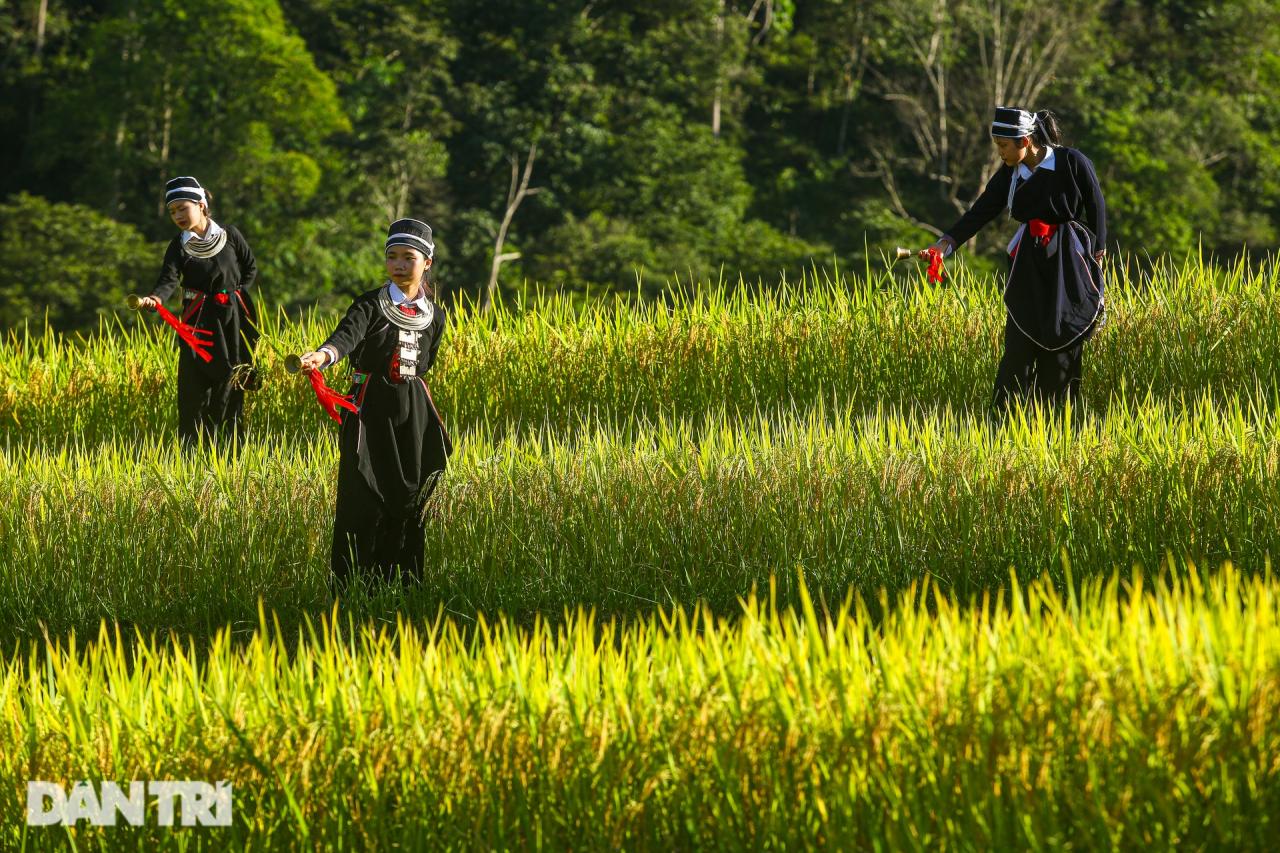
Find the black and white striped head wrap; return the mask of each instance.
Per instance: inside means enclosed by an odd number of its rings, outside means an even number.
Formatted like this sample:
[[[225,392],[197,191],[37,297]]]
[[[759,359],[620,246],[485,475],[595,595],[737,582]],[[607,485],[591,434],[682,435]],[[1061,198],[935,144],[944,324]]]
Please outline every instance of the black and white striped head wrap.
[[[165,206],[176,201],[189,201],[197,203],[207,203],[208,199],[205,190],[194,177],[188,176],[173,178],[165,184]]]
[[[1037,118],[1034,113],[1017,108],[1007,107],[996,107],[991,129],[991,135],[997,137],[1014,138],[1031,137],[1036,130]]]
[[[430,226],[423,222],[413,219],[399,219],[389,226],[388,233],[383,252],[395,245],[404,245],[415,249],[422,253],[429,259],[433,259],[434,253],[434,245]]]

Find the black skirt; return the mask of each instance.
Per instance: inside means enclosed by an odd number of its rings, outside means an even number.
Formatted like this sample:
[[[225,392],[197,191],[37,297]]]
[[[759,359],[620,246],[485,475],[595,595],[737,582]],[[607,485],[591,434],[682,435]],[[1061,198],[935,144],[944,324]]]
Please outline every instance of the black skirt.
[[[335,577],[343,580],[357,570],[388,580],[421,578],[424,544],[423,508],[445,469],[452,445],[422,377],[396,383],[383,375],[357,374],[353,391],[360,414],[344,412],[341,433],[336,512],[331,563]]]
[[[1024,229],[1016,250],[1004,293],[1009,320],[1023,334],[1043,350],[1058,351],[1086,340],[1094,329],[1103,307],[1103,282],[1101,266],[1094,256],[1093,237],[1087,228],[1074,220],[1061,225],[1052,239],[1042,246]]]

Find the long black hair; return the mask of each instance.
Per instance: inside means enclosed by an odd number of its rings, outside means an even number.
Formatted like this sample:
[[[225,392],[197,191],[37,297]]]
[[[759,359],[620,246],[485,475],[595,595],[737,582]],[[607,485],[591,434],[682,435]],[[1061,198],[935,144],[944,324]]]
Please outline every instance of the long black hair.
[[[434,258],[432,258],[432,264],[424,272],[421,281],[421,285],[424,289],[429,297],[434,301],[438,301],[438,293],[434,271],[435,267],[434,262]]]
[[[1036,145],[1042,147],[1048,145],[1056,146],[1061,145],[1061,129],[1056,115],[1048,110],[1040,110],[1035,113],[1036,125],[1031,138]]]

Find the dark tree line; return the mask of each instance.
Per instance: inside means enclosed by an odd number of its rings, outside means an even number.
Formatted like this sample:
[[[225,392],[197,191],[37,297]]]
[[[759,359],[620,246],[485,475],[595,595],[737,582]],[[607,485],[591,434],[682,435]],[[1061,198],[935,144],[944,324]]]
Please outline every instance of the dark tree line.
[[[159,198],[166,177],[195,173],[214,193],[214,217],[238,224],[258,250],[265,295],[288,306],[335,299],[377,283],[381,232],[389,220],[407,214],[430,220],[439,233],[439,283],[448,294],[482,299],[536,282],[554,288],[656,292],[673,276],[772,282],[815,265],[856,268],[892,243],[921,244],[973,200],[996,161],[985,129],[995,102],[1051,108],[1098,167],[1112,208],[1113,251],[1179,255],[1202,246],[1220,255],[1277,247],[1280,236],[1280,1],[1220,3],[1203,0],[1085,0],[1068,8],[1023,0],[681,0],[572,2],[512,0],[0,0],[0,325],[48,315],[61,328],[84,328],[126,291],[148,287],[171,229]],[[993,259],[1002,235],[992,233],[976,255]]]

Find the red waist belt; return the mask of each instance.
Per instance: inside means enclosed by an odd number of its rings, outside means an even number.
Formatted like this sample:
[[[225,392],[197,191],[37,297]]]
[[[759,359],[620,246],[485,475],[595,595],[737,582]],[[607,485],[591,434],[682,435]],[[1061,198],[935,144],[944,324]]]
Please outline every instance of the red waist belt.
[[[1050,224],[1038,219],[1032,219],[1027,224],[1028,230],[1032,237],[1036,240],[1038,245],[1044,246],[1049,242],[1056,233],[1060,226],[1057,224]]]
[[[1053,224],[1037,219],[1031,219],[1025,225],[1026,230],[1039,246],[1046,246],[1054,237],[1061,226],[1057,224]],[[1009,254],[1015,257],[1022,241],[1020,238],[1018,243]]]

